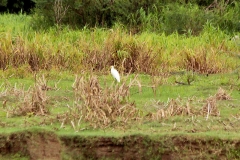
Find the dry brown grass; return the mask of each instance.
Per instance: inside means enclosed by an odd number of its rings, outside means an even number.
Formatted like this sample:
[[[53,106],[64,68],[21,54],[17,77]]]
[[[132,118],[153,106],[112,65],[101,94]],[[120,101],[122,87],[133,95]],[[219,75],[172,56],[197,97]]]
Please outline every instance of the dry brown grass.
[[[216,100],[230,100],[231,98],[230,93],[228,94],[224,89],[220,87],[215,95]]]
[[[166,103],[162,103],[158,102],[154,104],[157,109],[157,111],[155,112],[151,112],[150,115],[150,119],[152,120],[156,120],[158,121],[164,118],[168,118],[173,116],[182,115],[192,115],[194,111],[194,110],[190,104],[190,103],[188,100],[185,104],[182,100],[178,98],[176,99],[172,99],[170,100]],[[148,116],[149,118],[149,115]]]
[[[65,116],[64,120],[69,119],[74,129],[76,129],[76,123],[79,127],[79,124],[82,120],[90,124],[94,128],[105,128],[111,126],[113,127],[118,126],[126,126],[131,121],[139,119],[139,110],[134,106],[136,105],[128,100],[129,94],[129,89],[132,83],[128,85],[124,81],[119,84],[115,85],[113,84],[104,88],[101,87],[99,82],[96,76],[91,75],[87,78],[76,76],[75,81],[72,86],[74,90],[75,96],[75,105],[71,107],[69,105],[70,110],[69,113]]]
[[[209,73],[207,74],[219,73],[223,71],[225,71],[226,68],[222,67],[224,66],[223,63],[219,63],[221,62],[220,56],[218,54],[218,50],[217,50],[214,48],[199,48],[195,50],[186,50],[188,49],[183,50],[183,52],[185,56],[184,61],[186,69],[192,71],[200,73]]]
[[[136,41],[136,38],[130,36],[125,33],[118,33],[121,31],[116,31],[114,32],[110,32],[106,38],[102,47],[94,43],[94,47],[85,47],[89,45],[87,43],[82,49],[86,55],[83,60],[87,67],[92,69],[93,71],[97,71],[106,70],[112,65],[116,65],[120,72],[129,73],[134,73],[138,72],[142,73],[155,74],[158,69],[158,64],[161,53],[160,54],[161,50],[154,53],[153,48],[149,47],[146,43]]]
[[[169,100],[167,103],[165,103],[158,101],[153,101],[151,105],[146,106],[146,108],[148,107],[152,107],[156,109],[156,111],[150,111],[150,113],[146,116],[152,120],[157,120],[157,121],[174,116],[181,115],[186,115],[190,116],[195,115],[201,115],[209,119],[210,116],[220,116],[220,110],[218,109],[218,105],[217,101],[224,100],[229,100],[231,99],[230,94],[227,93],[224,89],[220,87],[217,92],[214,96],[211,96],[204,100],[199,100],[196,98],[197,97],[188,99],[187,101],[180,98],[174,99]]]
[[[25,40],[21,39],[24,38],[19,36],[15,38],[8,40],[9,42],[5,44],[6,46],[0,49],[0,68],[4,70],[8,69],[10,67],[17,68],[26,65],[26,64],[29,65],[30,71],[36,71],[44,67],[40,67],[40,60],[39,56],[36,52],[36,49],[32,47],[27,45]],[[41,62],[44,63],[44,61]]]
[[[189,41],[195,37],[184,38],[177,35],[169,36],[150,34],[146,36],[146,34],[132,35],[120,27],[109,30],[95,28],[97,29],[79,31],[77,30],[70,30],[66,28],[62,30],[50,30],[47,32],[30,32],[26,35],[20,33],[16,35],[9,31],[4,32],[0,40],[0,68],[4,70],[25,66],[29,68],[28,72],[35,72],[43,69],[48,70],[53,69],[63,71],[72,71],[76,73],[86,70],[97,72],[104,72],[108,71],[109,66],[114,65],[118,68],[121,73],[144,73],[152,75],[159,75],[163,73],[167,73],[181,69],[191,70],[195,72],[206,73],[217,73],[235,69],[238,62],[235,57],[230,54],[230,48],[236,50],[226,43],[216,42],[209,46],[206,41],[200,37],[199,40],[204,42],[201,44],[192,45]]]
[[[46,93],[47,89],[42,87],[43,86],[42,82],[46,81],[43,76],[42,78],[38,78],[35,83],[33,87],[28,87],[27,91],[23,85],[19,87],[15,84],[14,87],[9,87],[11,86],[6,87],[6,90],[3,90],[2,94],[5,94],[6,98],[9,97],[14,97],[17,102],[17,106],[11,106],[13,105],[7,103],[7,99],[2,101],[8,117],[9,116],[13,115],[14,116],[36,115],[45,115],[49,113],[47,106],[48,97]]]
[[[47,106],[47,101],[48,97],[46,95],[46,91],[42,90],[41,86],[35,84],[35,86],[26,92],[24,96],[22,101],[20,101],[20,103],[14,111],[13,114],[16,115],[26,115],[30,114],[37,115],[45,115],[49,112],[48,111],[46,104]]]
[[[215,96],[209,96],[211,97],[207,98],[205,103],[202,108],[202,113],[205,117],[206,114],[206,119],[208,119],[210,115],[211,116],[220,116],[220,112],[217,106],[217,100]]]
[[[220,116],[220,112],[218,108],[217,101],[222,100],[229,100],[231,99],[230,94],[227,94],[227,93],[224,89],[220,87],[217,92],[214,96],[209,96],[211,97],[207,98],[205,104],[203,106],[202,111],[203,115],[206,115],[206,119],[208,119],[210,115],[215,116]]]

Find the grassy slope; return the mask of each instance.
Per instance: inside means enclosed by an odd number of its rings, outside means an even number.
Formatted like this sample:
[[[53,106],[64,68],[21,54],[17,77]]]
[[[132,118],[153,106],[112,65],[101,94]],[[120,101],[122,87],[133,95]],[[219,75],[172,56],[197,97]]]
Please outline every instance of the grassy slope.
[[[159,46],[164,53],[161,60],[166,60],[169,65],[168,71],[182,70],[182,64],[175,66],[180,63],[179,57],[184,51],[188,51],[193,55],[197,48],[212,47],[212,52],[215,52],[224,41],[225,49],[219,59],[215,59],[220,68],[230,66],[222,70],[229,73],[206,76],[204,75],[195,75],[195,81],[189,85],[175,85],[175,80],[186,83],[186,73],[173,75],[166,78],[159,76],[160,82],[155,96],[150,87],[144,87],[151,85],[151,81],[153,77],[146,75],[140,75],[138,79],[143,86],[142,93],[138,93],[138,87],[131,87],[130,101],[135,101],[137,107],[145,112],[144,114],[156,110],[152,103],[159,100],[166,103],[170,99],[175,99],[179,97],[183,99],[182,103],[185,103],[187,99],[193,97],[194,101],[193,105],[200,110],[204,102],[202,100],[216,93],[219,87],[223,87],[228,93],[231,93],[232,100],[218,102],[218,106],[221,112],[220,117],[211,117],[207,121],[204,116],[197,115],[187,116],[175,116],[154,121],[150,121],[144,120],[130,126],[104,129],[89,129],[84,123],[80,125],[80,129],[85,129],[76,133],[69,123],[64,128],[60,128],[61,123],[56,119],[57,115],[68,111],[67,104],[72,105],[74,100],[71,86],[74,81],[74,73],[70,71],[59,71],[59,69],[44,72],[49,82],[48,84],[53,87],[55,82],[61,79],[58,85],[59,91],[48,91],[47,93],[50,98],[48,106],[50,110],[49,116],[13,116],[6,118],[7,113],[5,109],[0,111],[1,123],[0,132],[4,133],[15,132],[15,131],[33,127],[46,128],[55,131],[60,134],[83,135],[119,136],[129,134],[165,135],[174,134],[190,134],[208,136],[218,136],[222,138],[239,138],[238,134],[240,127],[238,124],[239,102],[239,88],[240,82],[237,80],[238,70],[233,71],[239,64],[239,58],[237,57],[239,50],[239,46],[234,42],[222,40],[231,38],[217,30],[206,27],[206,31],[200,37],[187,37],[176,35],[167,36],[150,33],[144,33],[135,37],[137,42],[144,42],[154,49],[159,49],[152,46]],[[31,46],[34,42],[44,49],[50,48],[55,55],[56,50],[62,49],[63,53],[68,53],[69,49],[74,48],[70,51],[77,52],[79,47],[84,47],[83,44],[75,43],[77,40],[88,43],[88,47],[92,48],[101,46],[105,37],[111,32],[107,30],[96,29],[92,32],[91,30],[74,31],[64,30],[59,35],[54,28],[44,32],[39,32],[29,31],[30,18],[23,15],[18,17],[11,15],[0,15],[1,28],[0,31],[5,40],[13,40],[18,36],[20,36]],[[15,69],[10,66],[9,69],[1,73],[2,77],[0,82],[7,82],[11,86],[23,84],[26,88],[34,84],[34,80],[33,75],[25,71],[26,68]],[[8,97],[0,96],[1,101],[8,99],[7,107],[15,107],[18,103],[14,97]],[[104,70],[105,75],[99,77],[103,86],[105,81],[112,84],[112,79],[108,73],[108,66]],[[131,42],[132,38],[128,38],[124,32],[122,36]],[[221,64],[225,58],[226,65]],[[93,73],[99,75],[101,73]]]

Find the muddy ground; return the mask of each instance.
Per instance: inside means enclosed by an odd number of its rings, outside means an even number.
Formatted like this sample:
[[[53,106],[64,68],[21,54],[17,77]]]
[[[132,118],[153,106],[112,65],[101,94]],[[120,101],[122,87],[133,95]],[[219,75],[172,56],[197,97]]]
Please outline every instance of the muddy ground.
[[[106,137],[66,136],[59,136],[52,132],[46,131],[22,131],[20,132],[0,135],[0,156],[19,155],[18,157],[27,157],[27,159],[36,160],[53,160],[98,159],[124,159],[128,160],[149,159],[161,159],[165,160],[178,159],[240,159],[240,140],[222,140],[218,138],[196,138],[196,136],[170,136],[152,137],[140,135],[134,135],[115,138],[111,137]]]

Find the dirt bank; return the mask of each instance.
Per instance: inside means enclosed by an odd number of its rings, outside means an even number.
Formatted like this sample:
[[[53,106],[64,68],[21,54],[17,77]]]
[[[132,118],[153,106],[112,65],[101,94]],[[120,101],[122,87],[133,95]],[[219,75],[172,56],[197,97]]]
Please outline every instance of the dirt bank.
[[[42,131],[24,131],[10,134],[0,134],[0,154],[3,156],[13,155],[17,154],[21,157],[27,157],[33,160],[40,160],[80,159],[124,159],[128,160],[145,159],[199,159],[232,159],[240,157],[240,140],[223,140],[216,138],[194,138],[190,136],[175,136],[157,137],[151,138],[147,136],[138,135],[126,136],[117,138],[105,137],[94,137],[72,136],[58,136],[52,132]]]

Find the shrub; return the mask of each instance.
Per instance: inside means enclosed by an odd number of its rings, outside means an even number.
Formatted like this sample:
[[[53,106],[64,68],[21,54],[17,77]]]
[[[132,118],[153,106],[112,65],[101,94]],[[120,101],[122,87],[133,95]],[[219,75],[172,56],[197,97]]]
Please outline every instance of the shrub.
[[[239,22],[234,19],[239,19],[239,2],[234,2],[230,3],[224,2],[213,2],[210,6],[209,1],[191,1],[191,3],[184,3],[176,1],[161,1],[151,0],[147,1],[143,0],[117,0],[113,1],[109,0],[93,0],[83,1],[69,0],[39,1],[35,0],[37,8],[36,7],[33,23],[37,25],[37,27],[60,25],[64,24],[79,28],[86,26],[91,27],[111,27],[116,23],[120,23],[128,27],[128,28],[132,33],[136,33],[144,31],[165,32],[169,34],[176,32],[182,34],[189,33],[196,35],[200,33],[203,28],[203,25],[207,22],[213,23],[215,27],[219,26],[223,29],[231,31],[238,31],[240,27]]]

